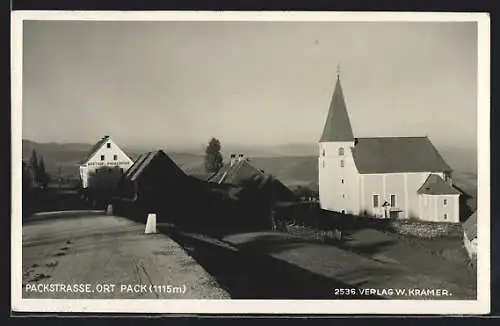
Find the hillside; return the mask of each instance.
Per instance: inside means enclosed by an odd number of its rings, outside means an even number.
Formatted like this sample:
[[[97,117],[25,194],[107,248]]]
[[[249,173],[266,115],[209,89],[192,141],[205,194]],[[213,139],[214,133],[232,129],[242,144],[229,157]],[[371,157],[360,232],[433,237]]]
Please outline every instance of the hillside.
[[[46,168],[49,174],[53,176],[59,176],[60,172],[62,177],[71,178],[78,178],[79,174],[79,163],[87,156],[93,145],[94,144],[70,143],[39,143],[28,140],[23,140],[22,145],[22,159],[28,162],[34,149],[39,157],[43,157]],[[203,157],[199,155],[187,153],[170,152],[166,151],[173,160],[182,168],[186,171],[196,170],[198,166],[202,167]],[[139,155],[153,149],[145,148],[142,149],[134,148],[129,149],[125,147],[123,149],[132,160],[135,160]]]
[[[236,151],[237,146],[226,145],[223,154],[226,160],[230,153],[244,153],[256,167],[275,176],[288,186],[292,187],[302,185],[317,188],[318,173],[317,158],[314,154],[316,149],[314,145],[299,144],[276,147],[257,148],[243,147]],[[29,160],[32,150],[36,150],[39,156],[43,156],[48,172],[53,175],[58,175],[60,167],[63,176],[78,178],[78,167],[79,161],[85,158],[92,145],[75,143],[60,144],[56,143],[38,143],[23,139],[23,159]],[[476,157],[476,152],[451,147],[439,149],[444,158],[454,169],[454,180],[457,185],[475,198],[477,191],[477,185],[476,160],[472,159]],[[203,152],[181,152],[164,149],[167,154],[187,173],[193,175],[204,175]],[[141,153],[152,150],[151,148],[125,148],[125,152],[133,159],[137,158]]]

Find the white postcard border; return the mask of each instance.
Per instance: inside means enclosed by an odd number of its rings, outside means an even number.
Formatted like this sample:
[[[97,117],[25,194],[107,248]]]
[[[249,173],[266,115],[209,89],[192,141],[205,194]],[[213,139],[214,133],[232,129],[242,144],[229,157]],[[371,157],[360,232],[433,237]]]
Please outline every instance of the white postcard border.
[[[488,13],[421,13],[399,12],[256,12],[174,11],[124,11],[13,11],[11,17],[12,111],[11,122],[12,145],[11,156],[12,169],[11,266],[11,286],[12,312],[82,312],[147,313],[246,314],[392,314],[396,315],[409,314],[485,314],[490,312],[490,129],[490,21]],[[114,299],[110,300],[92,299],[22,299],[22,238],[21,203],[22,117],[22,64],[23,20],[149,21],[274,21],[317,22],[321,21],[356,22],[408,21],[433,22],[477,22],[478,40],[478,116],[477,120],[478,140],[478,221],[477,300],[470,301],[458,300],[257,300],[146,300],[136,299],[128,300]]]

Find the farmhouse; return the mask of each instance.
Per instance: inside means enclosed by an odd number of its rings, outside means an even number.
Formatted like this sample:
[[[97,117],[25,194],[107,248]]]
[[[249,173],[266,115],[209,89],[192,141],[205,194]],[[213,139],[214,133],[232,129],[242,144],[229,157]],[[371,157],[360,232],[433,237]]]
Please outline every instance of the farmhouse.
[[[212,185],[212,190],[223,194],[223,201],[219,201],[216,208],[223,224],[227,227],[233,227],[248,231],[253,229],[257,230],[271,227],[271,214],[274,206],[278,203],[298,201],[296,196],[283,184],[275,178],[252,165],[248,159],[242,154],[231,154],[230,162],[208,180]]]
[[[255,189],[266,193],[271,201],[293,201],[297,200],[296,196],[282,183],[277,179],[269,175],[252,165],[248,159],[242,154],[237,155],[235,154],[231,154],[229,163],[219,170],[214,176],[210,178],[210,181],[218,184],[244,188],[254,187]]]
[[[383,218],[415,218],[428,221],[459,223],[459,199],[460,193],[453,185],[450,166],[446,163],[428,137],[396,137],[354,138],[339,76],[337,74],[337,80],[323,132],[319,142],[319,156],[318,160],[320,205],[322,209],[356,215],[365,215]]]
[[[105,167],[119,167],[124,173],[131,166],[133,162],[113,141],[109,136],[105,136],[95,144],[87,156],[80,164],[80,176],[83,188],[88,188],[89,184],[89,176],[97,170],[97,169]]]

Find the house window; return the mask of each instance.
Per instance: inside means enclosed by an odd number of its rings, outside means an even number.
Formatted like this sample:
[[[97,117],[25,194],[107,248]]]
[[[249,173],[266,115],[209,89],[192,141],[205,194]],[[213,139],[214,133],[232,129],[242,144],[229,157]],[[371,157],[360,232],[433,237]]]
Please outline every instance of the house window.
[[[345,198],[345,194],[342,194],[342,198]]]
[[[344,167],[344,160],[340,160],[340,167]]]
[[[325,149],[323,149],[322,152],[322,156],[325,156]]]
[[[443,205],[446,206],[447,206],[447,199],[444,199],[443,201]]]
[[[341,179],[341,183],[344,184],[344,179]]]
[[[323,159],[322,163],[322,167],[325,168],[325,162]]]
[[[114,155],[113,157],[114,161],[117,161],[118,157],[118,155]]]
[[[395,196],[394,194],[390,196],[390,203],[391,207],[396,207],[396,194]]]
[[[344,154],[344,148],[342,147],[340,147],[338,151],[338,155],[341,156],[345,155]]]
[[[444,220],[447,220],[447,214],[444,214]]]
[[[379,206],[379,195],[373,195],[373,206],[374,208],[378,208]]]
[[[107,143],[107,148],[111,148],[111,143]]]
[[[100,158],[102,162],[103,161],[105,160],[105,156],[103,155],[102,154]]]
[[[342,214],[345,214],[347,212],[344,210],[342,210]]]

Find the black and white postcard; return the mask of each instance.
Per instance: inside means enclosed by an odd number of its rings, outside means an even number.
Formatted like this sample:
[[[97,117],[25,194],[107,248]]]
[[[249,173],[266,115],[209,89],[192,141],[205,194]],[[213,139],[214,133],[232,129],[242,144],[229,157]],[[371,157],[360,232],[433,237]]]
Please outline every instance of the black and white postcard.
[[[490,265],[489,16],[482,13],[270,12],[136,12],[20,11],[12,12],[12,310],[19,312],[70,312],[258,314],[482,314],[490,311]]]

